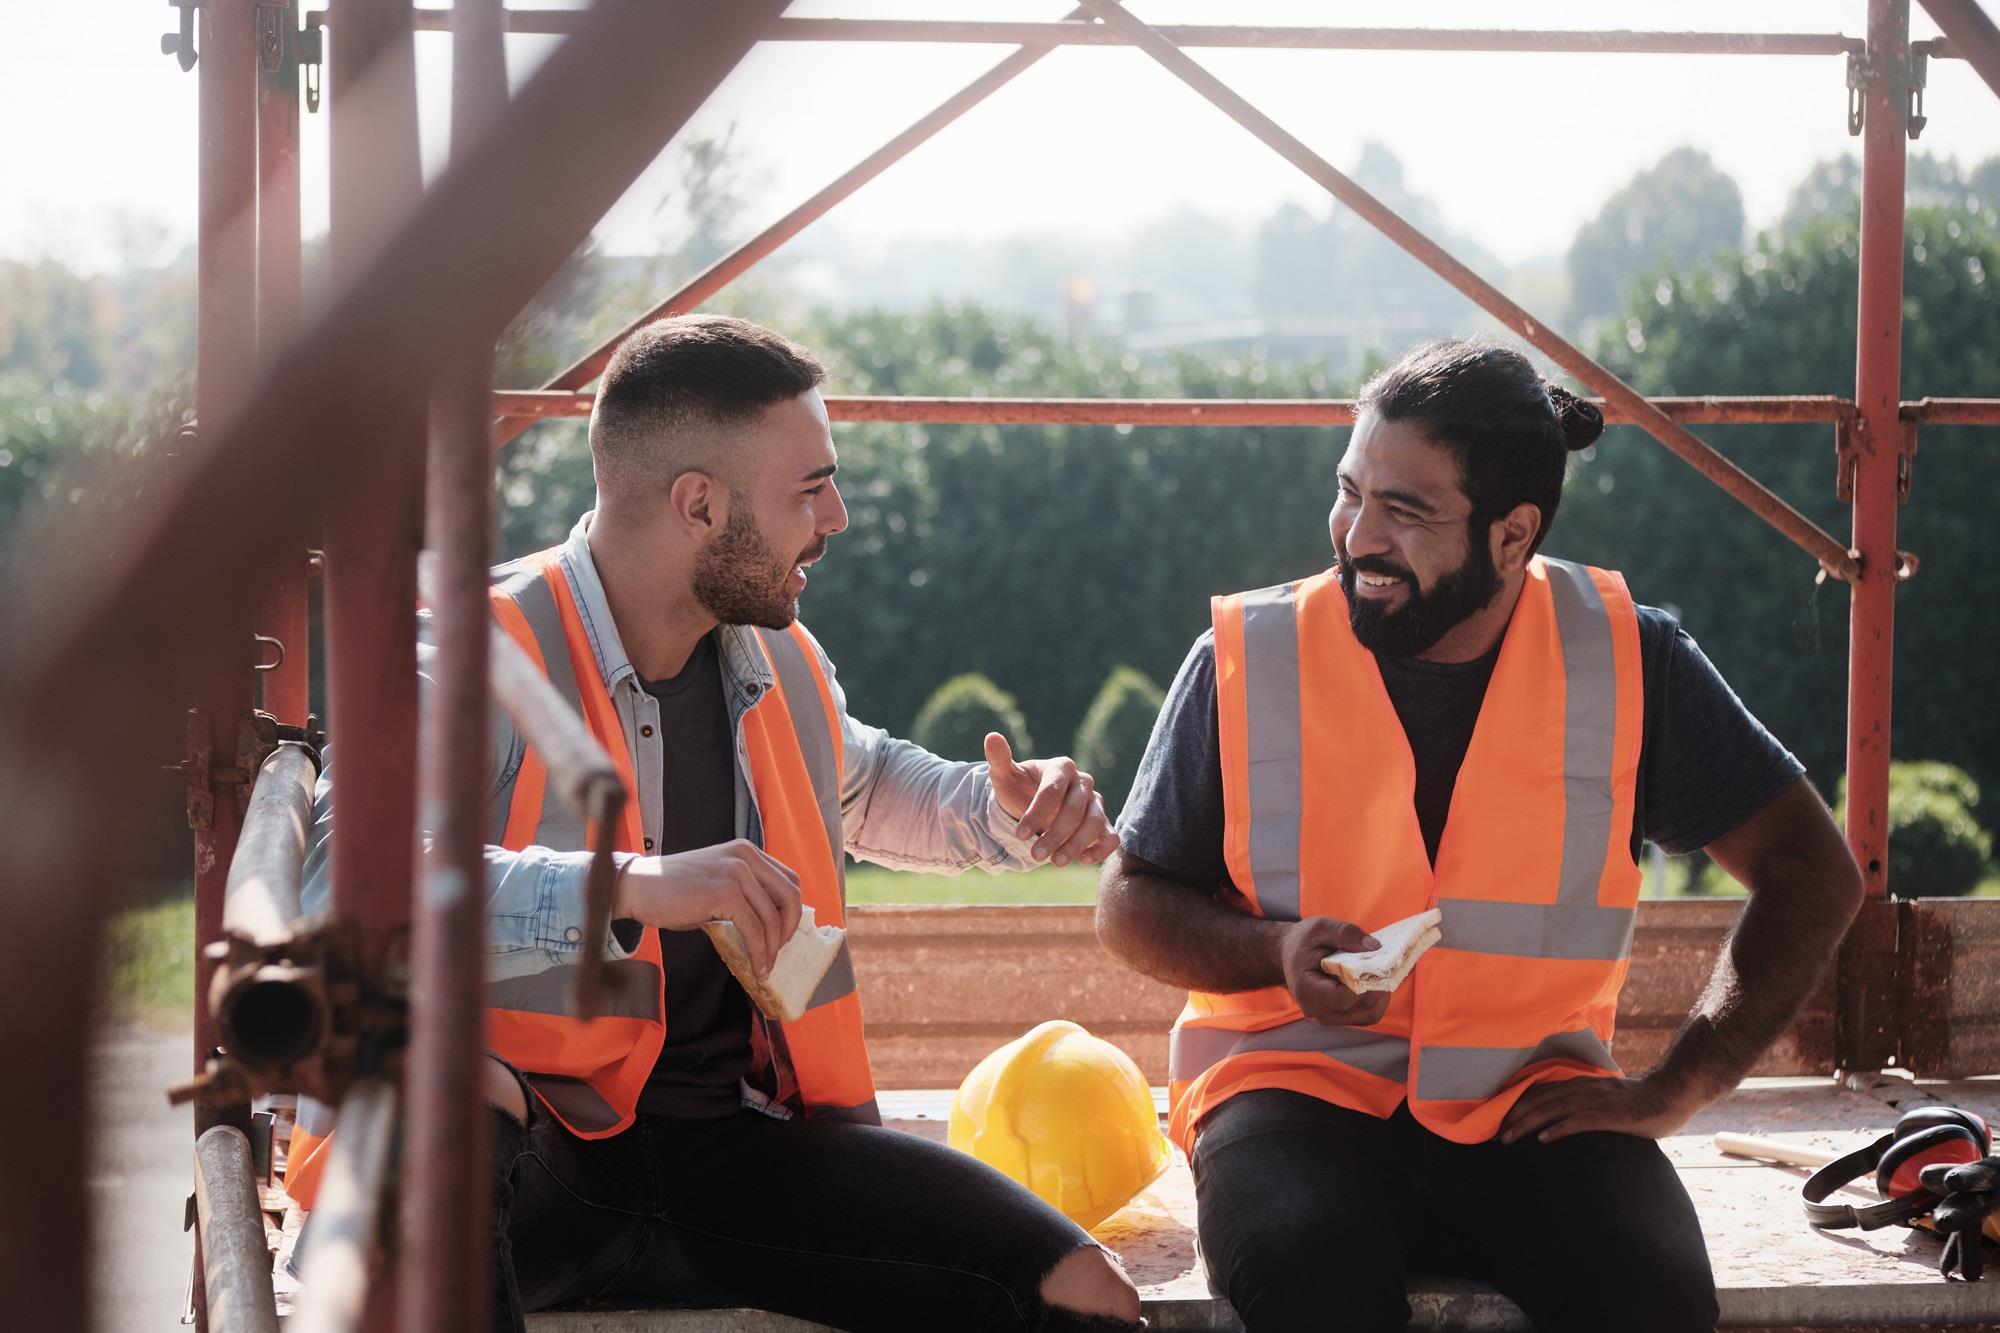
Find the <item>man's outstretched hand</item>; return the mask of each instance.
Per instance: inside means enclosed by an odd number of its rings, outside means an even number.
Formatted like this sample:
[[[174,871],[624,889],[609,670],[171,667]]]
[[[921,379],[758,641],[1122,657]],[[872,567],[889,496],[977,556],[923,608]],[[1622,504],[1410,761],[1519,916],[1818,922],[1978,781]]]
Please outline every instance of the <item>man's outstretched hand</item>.
[[[1006,738],[994,731],[985,737],[984,748],[995,798],[1004,813],[1017,820],[1016,837],[1033,837],[1032,856],[1059,865],[1100,863],[1118,847],[1118,841],[1090,775],[1080,772],[1069,757],[1016,761]]]

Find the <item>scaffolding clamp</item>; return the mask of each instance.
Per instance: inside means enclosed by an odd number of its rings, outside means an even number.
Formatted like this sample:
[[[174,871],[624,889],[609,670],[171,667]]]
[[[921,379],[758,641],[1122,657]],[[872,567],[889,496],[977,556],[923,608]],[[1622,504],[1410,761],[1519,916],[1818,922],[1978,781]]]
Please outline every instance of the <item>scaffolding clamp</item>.
[[[1928,48],[1914,43],[1910,50],[1907,88],[1906,121],[1908,137],[1912,140],[1918,139],[1927,122],[1923,109],[1925,88],[1927,80]]]
[[[175,56],[183,72],[192,72],[197,60],[195,33],[195,12],[204,0],[167,0],[168,5],[179,10],[178,31],[162,34],[159,45],[162,54]]]
[[[163,766],[163,770],[187,788],[186,802],[187,822],[193,830],[213,829],[217,788],[235,787],[240,810],[246,807],[259,768],[282,741],[302,744],[311,752],[316,764],[323,762],[322,753],[325,737],[315,715],[309,715],[303,727],[280,723],[271,713],[251,709],[239,722],[233,765],[215,764],[207,713],[200,709],[189,709],[186,721],[187,751],[182,763]]]
[[[1858,137],[1863,131],[1866,86],[1869,62],[1865,51],[1849,50],[1846,59],[1847,127],[1850,137]]]
[[[297,61],[304,77],[304,97],[307,112],[317,113],[321,103],[323,62],[324,58],[324,30],[321,24],[321,14],[316,11],[308,14],[305,28],[295,33],[297,48]]]

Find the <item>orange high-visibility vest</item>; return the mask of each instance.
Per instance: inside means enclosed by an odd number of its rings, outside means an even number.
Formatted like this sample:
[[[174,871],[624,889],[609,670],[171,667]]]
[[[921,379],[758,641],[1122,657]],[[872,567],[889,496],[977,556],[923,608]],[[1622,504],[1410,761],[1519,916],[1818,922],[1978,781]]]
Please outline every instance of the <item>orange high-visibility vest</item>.
[[[1170,1060],[1171,1136],[1190,1152],[1200,1118],[1237,1092],[1282,1087],[1384,1118],[1407,1098],[1415,1119],[1445,1138],[1468,1143],[1490,1139],[1522,1091],[1539,1082],[1620,1072],[1610,1053],[1617,995],[1627,971],[1641,874],[1630,848],[1643,717],[1637,614],[1620,574],[1535,557],[1509,625],[1455,787],[1434,867],[1415,814],[1415,761],[1372,654],[1355,639],[1335,573],[1213,601],[1218,721],[1224,794],[1226,866],[1253,913],[1275,920],[1337,917],[1373,930],[1434,906],[1443,910],[1442,937],[1393,995],[1383,1020],[1370,1027],[1326,1026],[1305,1018],[1284,986],[1235,994],[1191,993],[1173,1032]]]
[[[567,1013],[573,968],[557,967],[490,985],[487,1030],[489,1048],[518,1069],[547,1108],[579,1138],[603,1138],[627,1128],[667,1035],[658,933],[648,929],[633,955],[610,965],[625,974],[615,1004],[594,1022],[581,1022]],[[810,638],[796,623],[784,631],[756,630],[753,637],[772,668],[774,683],[742,716],[741,737],[766,852],[799,875],[803,900],[821,924],[844,926],[844,848],[839,799],[843,747],[839,716]],[[505,566],[491,594],[496,619],[581,714],[631,790],[635,790],[628,741],[601,675],[557,549]],[[801,1021],[781,1025],[807,1114],[879,1122],[850,956],[844,947]],[[516,850],[532,845],[580,849],[586,844],[580,817],[548,787],[546,767],[531,748],[515,780],[501,845]],[[638,806],[628,801],[618,849],[637,853],[641,843]]]
[[[615,977],[602,1015],[586,1023],[569,1014],[574,964],[489,982],[486,1032],[488,1048],[519,1070],[548,1111],[579,1138],[611,1137],[633,1123],[639,1096],[668,1036],[661,951],[657,932],[648,927],[630,956],[608,964]],[[814,908],[816,923],[844,926],[844,848],[840,804],[843,739],[839,714],[810,636],[796,623],[784,631],[754,630],[751,635],[774,679],[741,717],[740,740],[766,852],[799,875],[803,904]],[[557,549],[501,566],[489,595],[495,618],[579,714],[611,757],[629,792],[635,790],[630,747],[602,676]],[[806,1116],[880,1123],[851,956],[844,945],[800,1021],[779,1024]],[[515,851],[532,845],[579,851],[588,844],[583,820],[549,784],[546,763],[530,747],[513,781],[501,844]],[[300,1129],[294,1133],[286,1189],[310,1208],[329,1140]],[[616,848],[636,853],[643,842],[636,802],[627,801]]]

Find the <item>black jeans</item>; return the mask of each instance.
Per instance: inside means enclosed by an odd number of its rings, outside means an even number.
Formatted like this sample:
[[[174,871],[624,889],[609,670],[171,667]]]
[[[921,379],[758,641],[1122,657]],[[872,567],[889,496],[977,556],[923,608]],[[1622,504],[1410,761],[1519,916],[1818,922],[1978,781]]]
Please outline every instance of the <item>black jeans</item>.
[[[586,1141],[573,1137],[531,1097],[527,1125],[496,1109],[494,1323],[499,1330],[522,1330],[524,1311],[581,1300],[631,1298],[697,1306],[741,1306],[781,1312],[846,1329],[1058,1330],[1129,1327],[1121,1322],[1078,1319],[1041,1301],[1039,1284],[1066,1255],[1093,1243],[1085,1232],[1010,1179],[954,1149],[897,1130],[829,1121],[777,1121],[751,1110],[712,1121],[641,1116],[631,1128],[608,1139]]]
[[[1285,1090],[1256,1090],[1232,1097],[1203,1119],[1193,1158],[1201,1244],[1212,1282],[1228,1296],[1249,1330],[1400,1330],[1412,1315],[1404,1293],[1406,1274],[1471,1278],[1491,1284],[1518,1304],[1540,1331],[1684,1333],[1712,1329],[1718,1313],[1708,1256],[1693,1206],[1665,1154],[1650,1140],[1612,1133],[1584,1133],[1550,1142],[1455,1144],[1422,1128],[1403,1105],[1385,1121]]]

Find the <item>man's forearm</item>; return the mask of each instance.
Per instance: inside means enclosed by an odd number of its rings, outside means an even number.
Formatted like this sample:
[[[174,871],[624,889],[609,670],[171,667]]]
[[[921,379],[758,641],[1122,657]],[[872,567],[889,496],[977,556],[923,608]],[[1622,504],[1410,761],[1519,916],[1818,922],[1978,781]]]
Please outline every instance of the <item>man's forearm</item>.
[[[1720,953],[1706,988],[1652,1077],[1691,1102],[1705,1103],[1730,1091],[1789,1026],[1834,956],[1860,902],[1860,874],[1815,791],[1802,779],[1758,813],[1756,826],[1711,849],[1717,860],[1749,886],[1752,893]]]
[[[1179,986],[1217,993],[1231,993],[1284,985],[1280,940],[1287,923],[1268,921],[1232,907],[1203,892],[1163,874],[1148,863],[1120,852],[1108,860],[1100,886],[1096,914],[1097,937],[1108,952],[1135,970]]]

